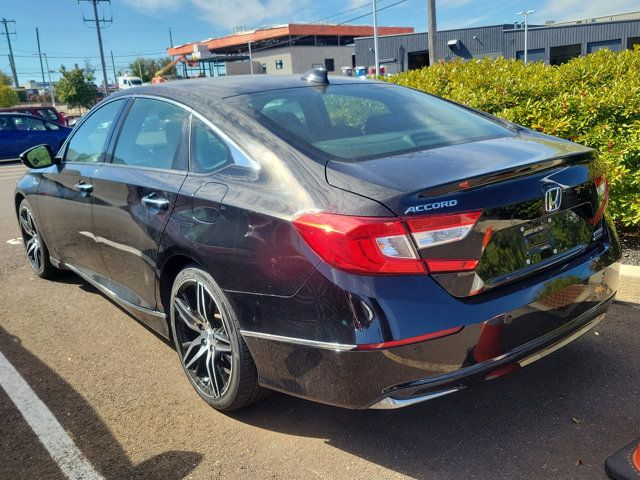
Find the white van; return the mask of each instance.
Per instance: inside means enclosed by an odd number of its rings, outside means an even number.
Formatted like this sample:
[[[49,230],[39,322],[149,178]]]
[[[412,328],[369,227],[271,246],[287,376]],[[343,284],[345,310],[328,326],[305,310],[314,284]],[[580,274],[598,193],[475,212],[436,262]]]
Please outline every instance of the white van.
[[[142,78],[135,76],[122,76],[118,78],[118,88],[122,90],[142,85]]]

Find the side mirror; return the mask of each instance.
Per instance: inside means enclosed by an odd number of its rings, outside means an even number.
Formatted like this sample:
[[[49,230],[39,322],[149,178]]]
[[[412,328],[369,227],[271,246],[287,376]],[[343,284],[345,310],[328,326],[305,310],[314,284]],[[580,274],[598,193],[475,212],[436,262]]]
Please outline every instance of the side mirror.
[[[20,155],[20,159],[25,166],[32,169],[37,169],[49,167],[57,163],[52,147],[46,143],[41,145],[35,146],[25,151]]]

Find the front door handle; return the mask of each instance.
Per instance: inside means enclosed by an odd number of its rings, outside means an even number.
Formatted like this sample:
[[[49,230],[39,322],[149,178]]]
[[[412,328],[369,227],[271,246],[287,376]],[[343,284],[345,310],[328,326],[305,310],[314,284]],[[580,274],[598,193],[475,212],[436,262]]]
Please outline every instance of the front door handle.
[[[142,197],[141,201],[147,208],[151,208],[161,210],[166,210],[169,206],[170,202],[165,198],[159,194],[154,192]]]
[[[80,191],[80,192],[90,194],[93,190],[93,185],[87,183],[83,181],[82,181],[78,183],[73,186]]]

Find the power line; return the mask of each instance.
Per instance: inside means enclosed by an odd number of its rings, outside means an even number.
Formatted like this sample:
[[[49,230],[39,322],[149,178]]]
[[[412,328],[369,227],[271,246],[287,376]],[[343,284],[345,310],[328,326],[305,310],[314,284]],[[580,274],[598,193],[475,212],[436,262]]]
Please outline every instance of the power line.
[[[102,68],[105,93],[105,97],[108,96],[108,81],[106,69],[101,32],[101,28],[111,25],[113,21],[112,17],[106,18],[104,14],[102,18],[99,18],[98,13],[98,4],[103,2],[109,4],[110,4],[110,0],[77,0],[80,1],[85,1],[91,3],[93,8],[93,18],[88,18],[83,16],[83,20],[88,27],[87,22],[94,22],[97,33],[101,64]]]

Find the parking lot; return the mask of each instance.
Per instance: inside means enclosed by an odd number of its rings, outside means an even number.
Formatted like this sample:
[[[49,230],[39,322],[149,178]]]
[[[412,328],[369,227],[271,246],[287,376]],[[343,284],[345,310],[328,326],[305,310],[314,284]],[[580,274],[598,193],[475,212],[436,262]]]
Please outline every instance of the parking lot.
[[[218,413],[206,405],[191,388],[170,345],[158,337],[71,272],[50,283],[36,278],[26,262],[13,207],[13,187],[24,168],[19,163],[0,164],[0,289],[0,351],[52,413],[96,472],[108,479],[145,478],[298,478],[342,479],[405,478],[454,479],[524,478],[591,479],[605,478],[603,465],[606,457],[640,434],[640,309],[632,303],[616,303],[596,330],[560,351],[509,376],[417,406],[394,411],[347,411],[277,394],[248,409],[228,414]],[[0,387],[0,479],[64,479],[58,464],[52,459],[9,396]],[[632,290],[639,287],[626,280],[624,288]]]

